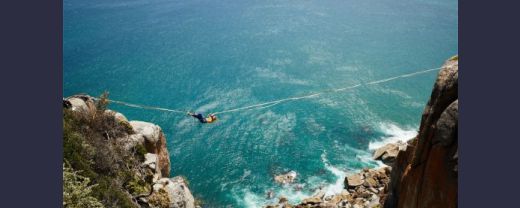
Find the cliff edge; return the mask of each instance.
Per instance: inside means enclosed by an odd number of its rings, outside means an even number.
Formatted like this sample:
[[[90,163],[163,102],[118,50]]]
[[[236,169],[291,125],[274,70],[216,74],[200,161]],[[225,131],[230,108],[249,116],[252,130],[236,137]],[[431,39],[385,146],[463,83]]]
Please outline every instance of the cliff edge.
[[[405,151],[399,152],[392,167],[390,184],[384,207],[389,208],[409,208],[413,207],[422,208],[446,208],[457,207],[457,201],[458,191],[457,187],[458,175],[458,86],[458,55],[447,60],[438,75],[430,98],[423,112],[419,132],[416,138],[409,142]]]
[[[280,198],[279,203],[265,207],[270,208],[310,207],[319,208],[337,207],[354,208],[377,208],[381,207],[390,208],[452,208],[457,207],[458,155],[458,139],[457,135],[458,121],[458,56],[454,56],[445,62],[438,75],[429,100],[423,112],[419,131],[417,136],[406,143],[400,142],[387,144],[374,152],[373,159],[380,160],[388,166],[383,168],[365,169],[357,173],[344,177],[344,188],[341,193],[330,196],[326,196],[320,192],[296,205],[292,205],[284,198]]]
[[[192,208],[196,207],[195,200],[188,187],[188,183],[184,177],[178,176],[170,178],[170,159],[166,144],[166,138],[160,127],[152,123],[140,121],[128,121],[123,114],[107,109],[108,101],[106,94],[99,99],[86,95],[76,95],[63,99],[63,107],[64,119],[63,123],[64,169],[64,207],[109,207]]]

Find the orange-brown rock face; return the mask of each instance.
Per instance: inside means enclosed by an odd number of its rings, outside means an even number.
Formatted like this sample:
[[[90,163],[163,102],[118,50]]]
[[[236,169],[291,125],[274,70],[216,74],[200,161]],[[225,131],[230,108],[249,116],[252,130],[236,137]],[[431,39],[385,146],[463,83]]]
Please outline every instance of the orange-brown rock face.
[[[457,199],[458,191],[457,187],[458,175],[457,168],[458,162],[458,139],[457,135],[458,123],[458,56],[447,61],[440,72],[437,79],[429,101],[423,113],[419,133],[417,137],[409,143],[406,150],[399,153],[392,168],[390,188],[385,203],[385,207],[414,208],[446,208],[457,207]]]
[[[155,152],[158,156],[159,166],[161,173],[163,177],[169,177],[170,175],[170,160],[169,153],[166,146],[166,139],[163,133],[161,132],[159,141],[156,143]]]
[[[145,122],[141,121],[131,121],[129,122],[133,129],[135,133],[137,140],[142,141],[148,153],[152,153],[157,155],[157,165],[162,177],[169,177],[170,169],[170,163],[169,154],[166,145],[166,139],[160,127],[152,123]]]

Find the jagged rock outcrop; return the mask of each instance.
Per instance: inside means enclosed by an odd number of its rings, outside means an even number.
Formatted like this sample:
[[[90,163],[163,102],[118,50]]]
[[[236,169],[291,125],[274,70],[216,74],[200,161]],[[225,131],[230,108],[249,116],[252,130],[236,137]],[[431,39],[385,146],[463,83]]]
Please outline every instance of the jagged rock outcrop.
[[[154,124],[146,122],[140,121],[130,121],[129,124],[134,129],[135,134],[129,136],[135,141],[142,142],[141,144],[145,147],[148,152],[157,155],[157,165],[162,177],[168,177],[170,172],[170,162],[169,155],[168,151],[166,147],[166,139],[160,127]]]
[[[96,108],[94,100],[91,96],[87,95],[74,95],[62,100],[63,101],[63,107],[70,109],[74,111],[79,111],[86,112],[95,110]]]
[[[116,121],[131,129],[130,133],[116,139],[125,151],[129,151],[140,145],[144,148],[143,160],[139,170],[136,170],[136,175],[144,178],[149,188],[143,188],[144,193],[136,197],[138,205],[142,207],[161,208],[167,207],[174,208],[192,208],[196,207],[195,200],[188,187],[187,181],[181,176],[170,178],[170,163],[169,154],[166,145],[166,138],[160,127],[152,123],[140,121],[130,121],[121,113],[110,110],[105,110],[104,115],[109,116],[113,116]],[[77,112],[84,113],[93,112],[97,110],[96,103],[97,99],[87,95],[74,95],[63,99],[63,107]]]
[[[373,157],[374,160],[380,160],[387,165],[391,166],[395,160],[395,159],[400,151],[402,151],[406,150],[406,148],[407,144],[403,142],[399,141],[396,143],[391,143],[387,144],[380,148],[379,148],[374,152]]]
[[[458,158],[458,138],[457,134],[458,122],[458,56],[448,60],[443,66],[437,77],[430,99],[424,110],[419,131],[417,137],[409,142],[407,149],[399,153],[392,168],[390,187],[384,206],[388,208],[396,207],[401,208],[446,208],[457,207],[457,197],[458,193],[457,186],[458,176],[457,172]]]
[[[195,202],[194,198],[189,189],[185,180],[181,176],[177,176],[173,178],[163,178],[157,181],[153,186],[153,192],[159,192],[164,189],[168,194],[170,205],[169,207],[174,208],[195,208]]]

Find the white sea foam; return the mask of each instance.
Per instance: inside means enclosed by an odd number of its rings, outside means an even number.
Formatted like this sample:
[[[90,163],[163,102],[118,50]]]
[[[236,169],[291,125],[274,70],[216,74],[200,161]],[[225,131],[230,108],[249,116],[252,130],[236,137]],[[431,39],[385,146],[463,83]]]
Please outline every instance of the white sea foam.
[[[303,191],[296,191],[294,186],[289,186],[287,187],[282,189],[278,191],[278,196],[283,196],[287,198],[290,203],[295,204],[301,202],[303,199],[311,197],[311,194]]]
[[[241,200],[243,205],[248,208],[254,208],[261,207],[262,205],[265,201],[264,197],[259,196],[249,191],[246,191],[242,200]]]
[[[350,173],[342,169],[331,164],[327,158],[326,151],[320,156],[326,170],[335,176],[335,183],[327,183],[327,180],[318,176],[311,176],[306,179],[302,179],[306,183],[300,184],[290,184],[282,186],[277,185],[270,188],[265,188],[265,190],[270,190],[274,192],[273,198],[268,199],[265,194],[258,194],[254,193],[248,188],[244,188],[240,190],[233,190],[233,196],[240,205],[240,207],[255,208],[277,203],[279,197],[283,196],[283,197],[287,198],[290,203],[295,204],[299,203],[304,199],[309,198],[318,192],[324,192],[326,197],[341,193],[344,185],[344,178]],[[350,147],[348,147],[349,151],[354,151],[360,160],[367,163],[375,163],[368,152]],[[248,174],[246,170],[244,174]],[[296,188],[300,185],[300,189]]]
[[[267,61],[269,64],[281,66],[288,65],[294,62],[289,58],[276,58],[274,59],[268,59]]]
[[[406,93],[405,92],[393,89],[391,89],[380,87],[376,87],[378,88],[373,88],[376,90],[382,93],[393,95],[397,96],[404,99],[412,99],[412,97]]]
[[[257,74],[257,77],[265,78],[270,79],[274,79],[280,82],[281,83],[299,85],[310,85],[308,84],[310,83],[305,80],[295,78],[283,72],[279,71],[275,71],[271,69],[267,68],[264,68],[258,67],[254,69]]]
[[[354,72],[359,70],[359,67],[351,65],[347,65],[345,66],[336,67],[335,70],[337,71],[341,71]]]
[[[327,131],[326,130],[325,126],[322,125],[317,122],[314,118],[310,117],[306,119],[305,118],[305,123],[308,130],[315,136],[316,136],[325,131]]]
[[[277,203],[279,197],[283,196],[283,197],[287,198],[290,203],[297,203],[306,198],[310,197],[310,194],[302,191],[296,191],[293,186],[284,186],[284,187],[273,189],[271,189],[275,194],[273,198],[268,199],[266,195],[254,193],[247,188],[237,191],[232,191],[232,195],[241,207],[252,208],[258,208],[263,207],[269,204],[273,204]]]
[[[417,130],[416,128],[408,127],[402,128],[392,123],[382,123],[379,125],[379,129],[385,136],[376,141],[373,141],[369,143],[369,150],[374,150],[379,148],[389,143],[394,143],[399,141],[404,142],[405,142],[413,138],[417,135]]]
[[[241,180],[243,180],[247,177],[251,175],[251,170],[244,169],[243,171],[244,171],[243,175],[241,176]]]
[[[336,180],[334,184],[330,184],[324,188],[325,194],[325,196],[330,196],[339,193],[343,190],[343,185],[344,179],[346,175],[346,172],[339,169],[339,168],[332,166],[329,162],[326,157],[326,153],[321,154],[321,158],[323,162],[326,169],[334,175],[336,176]]]

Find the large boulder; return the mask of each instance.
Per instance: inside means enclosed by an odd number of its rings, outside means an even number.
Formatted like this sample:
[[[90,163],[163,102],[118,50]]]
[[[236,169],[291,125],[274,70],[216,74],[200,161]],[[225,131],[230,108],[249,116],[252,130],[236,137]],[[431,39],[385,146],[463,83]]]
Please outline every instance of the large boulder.
[[[84,110],[84,111],[88,110],[87,104],[82,99],[78,98],[71,98],[66,100],[70,103],[71,109],[71,110],[75,111]]]
[[[322,202],[322,199],[317,197],[312,197],[310,198],[304,199],[302,203],[303,204],[318,204]]]
[[[392,165],[399,152],[400,151],[404,151],[406,148],[406,143],[400,142],[400,141],[396,143],[390,143],[383,146],[375,150],[373,157],[374,160],[380,160],[384,163],[388,165]]]
[[[168,151],[166,145],[166,140],[164,135],[161,129],[158,125],[151,123],[140,121],[130,121],[129,123],[135,133],[129,136],[129,141],[136,143],[143,142],[142,144],[146,148],[147,152],[152,153],[157,155],[157,165],[160,171],[162,177],[168,177],[170,172],[170,160]]]
[[[348,176],[346,177],[344,182],[345,188],[354,188],[363,184],[364,182],[364,178],[362,174],[353,174],[355,175]]]
[[[107,110],[109,109],[105,110],[105,114],[106,113],[110,115],[113,115],[116,120],[116,121],[120,122],[124,122],[128,123],[129,122],[127,118],[121,113],[111,110]]]
[[[67,98],[63,99],[63,107],[70,109],[74,111],[88,112],[96,109],[94,98],[88,95],[74,95]]]
[[[133,129],[136,134],[141,134],[148,142],[156,144],[160,138],[161,130],[159,126],[152,123],[140,121],[131,121],[129,122]]]
[[[195,200],[191,192],[188,187],[187,183],[182,176],[177,176],[173,178],[162,178],[157,181],[153,186],[153,190],[152,195],[159,193],[162,191],[166,191],[169,199],[169,208],[195,208]]]

